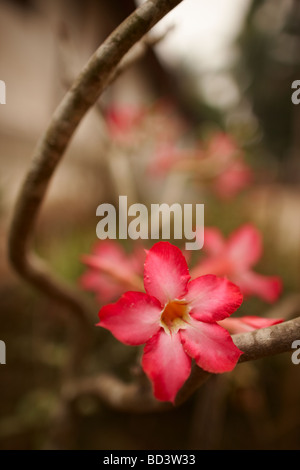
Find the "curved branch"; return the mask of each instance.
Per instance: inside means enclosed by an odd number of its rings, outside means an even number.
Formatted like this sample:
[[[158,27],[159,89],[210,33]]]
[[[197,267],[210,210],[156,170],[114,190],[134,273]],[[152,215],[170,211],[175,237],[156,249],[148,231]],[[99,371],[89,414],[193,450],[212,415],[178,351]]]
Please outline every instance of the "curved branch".
[[[41,291],[67,306],[75,315],[81,327],[80,332],[87,326],[87,309],[78,294],[53,276],[38,258],[30,252],[29,247],[39,210],[45,196],[50,180],[68,145],[78,125],[88,110],[97,100],[108,84],[118,65],[127,52],[164,16],[183,0],[148,0],[121,24],[107,39],[92,56],[56,110],[46,131],[38,143],[34,153],[31,165],[20,192],[16,205],[11,224],[9,238],[9,256],[12,264],[21,277]]]
[[[155,400],[150,389],[150,385],[141,387],[138,382],[127,384],[114,377],[103,374],[98,376],[79,380],[71,383],[67,388],[65,397],[67,401],[73,402],[83,395],[91,395],[98,398],[109,406],[122,411],[127,411],[141,413],[170,410],[170,404]],[[245,362],[275,355],[292,350],[291,345],[295,339],[300,339],[300,316],[292,320],[266,328],[232,336],[233,340],[237,347],[244,352],[239,362]],[[192,367],[192,371],[189,378],[177,395],[175,405],[180,406],[199,388],[214,374],[212,374],[200,368],[194,363]]]
[[[272,356],[292,350],[291,346],[294,340],[300,339],[300,317],[269,327],[245,333],[237,334],[232,336],[234,342],[239,349],[243,351],[242,355],[239,362],[243,362],[260,359],[268,356]]]
[[[265,328],[245,333],[233,335],[232,338],[235,344],[243,353],[240,358],[239,362],[245,362],[260,359],[268,356],[272,356],[292,350],[291,346],[293,341],[300,338],[300,316],[292,320]],[[177,405],[181,404],[189,398],[211,375],[210,373],[205,371],[194,365],[190,377],[178,394],[176,400]]]
[[[75,382],[68,384],[63,391],[63,397],[66,403],[74,403],[83,396],[92,396],[100,400],[113,409],[125,412],[143,413],[165,411],[172,409],[172,405],[169,403],[157,401],[154,397],[150,387],[146,383],[146,387],[142,385],[137,381],[130,383],[126,383],[111,375],[106,374],[102,374],[95,377],[82,378]]]

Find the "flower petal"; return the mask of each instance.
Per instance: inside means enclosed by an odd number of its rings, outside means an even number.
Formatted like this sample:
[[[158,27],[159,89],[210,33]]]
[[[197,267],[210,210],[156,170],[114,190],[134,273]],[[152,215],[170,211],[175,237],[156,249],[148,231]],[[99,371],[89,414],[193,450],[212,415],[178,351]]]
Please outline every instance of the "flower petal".
[[[116,277],[116,278],[129,276],[135,273],[131,264],[131,256],[126,254],[120,245],[112,240],[103,240],[105,241],[98,242],[93,249],[91,255],[82,255],[82,261],[89,267],[104,272]]]
[[[254,226],[250,224],[246,224],[241,227],[233,232],[230,237],[227,244],[227,251],[228,255],[235,265],[237,270],[242,269],[243,270],[252,266],[259,260],[262,254],[262,241],[260,233]]]
[[[142,292],[126,292],[116,303],[107,305],[102,308],[99,313],[100,322],[96,326],[101,326],[107,329],[120,341],[126,344],[133,345],[138,345],[146,343],[151,337],[159,331],[160,327],[160,323],[161,307],[158,300]]]
[[[98,257],[100,257],[104,259],[116,260],[121,261],[126,259],[126,256],[124,251],[122,247],[118,242],[114,240],[106,239],[107,240],[103,240],[96,242],[92,249],[92,254]]]
[[[219,325],[215,324],[201,322],[191,319],[190,326],[184,330],[180,330],[180,334],[183,346],[188,355],[194,358],[198,366],[207,371],[213,373],[221,373],[230,371],[235,367],[242,352],[235,346],[229,333]]]
[[[240,192],[246,188],[252,183],[253,179],[253,172],[246,164],[243,160],[240,159],[235,161],[217,177],[213,185],[213,188],[216,194],[222,199],[229,200],[236,196]]]
[[[229,258],[223,255],[217,256],[209,256],[198,263],[193,267],[191,271],[191,275],[192,279],[201,276],[208,274],[213,274],[217,276],[230,276],[234,268],[234,267]]]
[[[131,254],[127,255],[121,246],[112,240],[105,240],[96,244],[91,255],[85,255],[81,257],[82,261],[92,270],[99,273],[99,288],[95,290],[103,300],[108,298],[108,300],[116,296],[102,295],[102,292],[105,291],[109,282],[116,287],[112,292],[117,292],[117,296],[122,293],[127,290],[139,290],[143,291],[143,282],[139,275],[143,270],[143,258],[141,254],[141,249]],[[87,280],[83,279],[85,286]],[[111,290],[108,286],[110,292]]]
[[[223,250],[225,247],[225,242],[224,238],[219,229],[212,227],[210,227],[205,229],[204,234],[204,244],[203,248],[205,251],[207,253],[215,256],[221,254]]]
[[[115,139],[121,143],[131,143],[134,139],[134,135],[137,131],[137,127],[140,123],[144,115],[144,110],[140,108],[137,108],[129,106],[117,107],[113,106],[107,110],[106,115],[106,122],[110,133],[112,138]]]
[[[155,152],[148,169],[151,174],[158,176],[162,176],[167,174],[172,168],[174,166],[184,158],[184,154],[180,152],[172,142],[167,141],[161,144],[156,148]]]
[[[140,275],[143,275],[145,259],[146,258],[146,254],[144,246],[141,244],[136,244],[132,253],[129,258],[129,263],[131,267],[134,272]]]
[[[282,323],[284,319],[276,319],[264,318],[256,316],[245,316],[238,318],[227,318],[218,323],[219,325],[226,329],[230,334],[234,334],[239,333],[251,331],[275,325],[275,324]]]
[[[253,295],[257,296],[266,301],[271,303],[277,300],[282,290],[282,283],[280,278],[276,276],[268,276],[262,275],[252,271],[248,271],[239,275],[236,281],[244,295],[248,296]]]
[[[191,358],[185,352],[183,348],[178,334],[169,335],[162,330],[153,337],[146,344],[142,361],[142,366],[145,372],[153,384],[154,395],[158,400],[174,402],[176,397],[177,393],[189,376],[191,368]]]
[[[205,275],[192,280],[188,285],[188,291],[185,298],[188,302],[191,309],[189,313],[194,319],[207,322],[213,322],[224,319],[230,315],[241,305],[243,298],[239,288],[236,285],[224,278],[219,278],[214,275]]]
[[[82,288],[88,291],[97,291],[99,287],[99,284],[101,284],[101,279],[99,273],[96,269],[91,269],[83,273],[79,279],[79,283]]]
[[[155,297],[164,305],[171,300],[177,299],[183,296],[186,292],[187,284],[190,278],[187,264],[185,259],[179,248],[167,242],[158,242],[148,252],[145,263],[144,276],[144,284],[146,292],[150,295]]]
[[[221,161],[226,161],[224,162],[230,161],[236,156],[241,153],[241,151],[232,136],[228,134],[221,132],[216,132],[211,138],[208,144],[207,152],[211,158],[216,157]]]
[[[125,283],[121,283],[116,280],[112,277],[104,274],[95,269],[90,269],[80,276],[79,282],[81,287],[85,290],[94,292],[99,303],[107,303],[117,299],[128,287]]]

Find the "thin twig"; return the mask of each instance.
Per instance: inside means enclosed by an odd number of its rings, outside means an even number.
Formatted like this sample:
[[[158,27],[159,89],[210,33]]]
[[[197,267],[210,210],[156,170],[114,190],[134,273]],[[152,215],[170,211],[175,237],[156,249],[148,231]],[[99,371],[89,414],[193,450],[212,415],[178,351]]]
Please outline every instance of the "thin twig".
[[[149,48],[153,47],[161,42],[174,27],[172,24],[163,34],[152,36],[147,36],[141,41],[134,46],[124,57],[109,79],[109,85],[113,82],[127,70],[137,63],[146,53]]]
[[[64,398],[66,402],[73,403],[77,401],[80,397],[88,395],[99,399],[108,406],[114,409],[125,412],[143,413],[159,411],[164,411],[172,409],[172,404],[158,401],[154,397],[149,385],[145,387],[137,381],[130,383],[126,383],[111,375],[106,374],[102,374],[95,377],[91,377],[80,379],[76,382],[68,384],[64,390]]]
[[[108,79],[106,86],[107,87],[117,80],[124,72],[132,67],[146,55],[147,50],[157,45],[165,39],[169,32],[173,30],[175,26],[171,24],[163,33],[154,35],[147,35],[133,46],[124,56]],[[67,55],[63,47],[60,47],[60,56],[61,68],[63,72],[62,77],[62,83],[67,89],[71,87],[74,79],[70,79],[70,74],[66,71],[68,62],[66,59]],[[60,45],[65,42],[69,37],[65,30],[65,25],[62,33],[60,33]]]

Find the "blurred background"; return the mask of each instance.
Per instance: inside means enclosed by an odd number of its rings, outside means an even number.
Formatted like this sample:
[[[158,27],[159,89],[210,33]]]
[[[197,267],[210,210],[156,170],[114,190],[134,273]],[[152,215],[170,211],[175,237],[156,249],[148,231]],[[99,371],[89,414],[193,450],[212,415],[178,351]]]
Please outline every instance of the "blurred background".
[[[261,274],[281,276],[284,292],[274,305],[252,297],[241,306],[241,314],[288,317],[299,311],[300,251],[300,158],[300,107],[291,103],[292,82],[300,78],[300,4],[295,0],[186,0],[151,31],[149,42],[154,43],[135,64],[117,79],[85,117],[52,181],[39,218],[34,240],[35,248],[59,276],[74,285],[91,305],[90,325],[92,340],[85,362],[85,373],[113,372],[128,381],[139,350],[119,344],[108,332],[94,327],[102,299],[84,290],[80,279],[86,269],[80,257],[90,252],[96,241],[96,207],[104,201],[118,206],[118,195],[127,194],[129,203],[141,202],[147,206],[155,202],[205,203],[205,226],[217,226],[226,236],[243,223],[253,222],[263,235],[264,253],[256,268]],[[64,308],[26,284],[15,275],[7,259],[7,233],[18,191],[29,166],[33,150],[59,102],[92,53],[118,24],[132,12],[136,5],[134,0],[55,0],[0,0],[0,79],[6,82],[6,105],[0,105],[0,338],[7,345],[7,364],[0,367],[0,449],[43,449],[47,444],[68,354],[68,324],[62,320]],[[72,413],[68,435],[61,437],[61,448],[90,449],[300,449],[300,366],[292,364],[290,353],[240,365],[231,373],[211,378],[184,406],[167,412],[142,414],[120,412],[91,397],[79,398]],[[122,246],[126,253],[133,251],[135,244],[127,241]],[[224,164],[222,175],[214,173],[215,165]]]

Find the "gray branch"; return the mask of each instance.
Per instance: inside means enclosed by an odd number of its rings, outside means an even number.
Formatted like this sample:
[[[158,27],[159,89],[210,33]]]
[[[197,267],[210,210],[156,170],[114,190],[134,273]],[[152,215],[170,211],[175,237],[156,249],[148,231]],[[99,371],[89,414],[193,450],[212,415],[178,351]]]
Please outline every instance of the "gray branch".
[[[71,402],[75,401],[83,395],[91,395],[101,400],[109,406],[122,411],[142,413],[157,411],[164,411],[170,409],[170,404],[161,402],[154,399],[149,387],[145,387],[145,382],[139,385],[138,381],[128,384],[105,374],[79,380],[70,384],[66,389],[65,400]],[[243,353],[239,362],[246,362],[251,360],[255,360],[285,352],[292,351],[291,345],[295,339],[300,339],[300,316],[292,320],[266,328],[251,332],[234,335],[232,337],[235,344]],[[180,406],[199,388],[213,375],[201,369],[194,363],[192,367],[191,375],[178,394],[176,398],[176,406]]]

